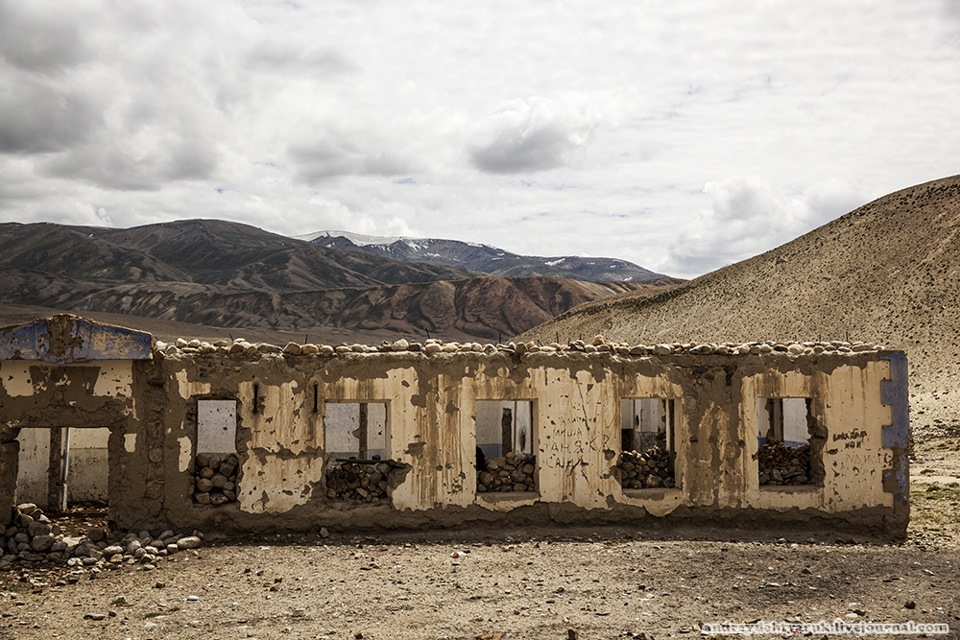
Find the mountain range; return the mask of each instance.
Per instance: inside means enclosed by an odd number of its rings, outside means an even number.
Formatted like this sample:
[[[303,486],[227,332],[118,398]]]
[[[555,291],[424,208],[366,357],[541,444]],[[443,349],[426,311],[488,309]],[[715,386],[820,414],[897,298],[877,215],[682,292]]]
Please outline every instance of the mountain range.
[[[518,255],[489,245],[450,240],[423,238],[370,236],[341,231],[322,231],[298,237],[319,246],[370,255],[375,255],[401,261],[431,265],[438,267],[461,268],[476,272],[505,277],[541,276],[567,278],[596,282],[649,282],[667,277],[624,260],[610,258],[569,256],[545,257]]]
[[[670,286],[679,281],[665,277],[649,282],[602,282],[537,275],[520,278],[488,276],[467,267],[401,260],[371,253],[343,250],[275,234],[251,226],[218,220],[190,220],[120,229],[49,224],[0,223],[0,307],[0,320],[21,316],[23,306],[45,310],[119,314],[128,317],[126,324],[158,332],[152,321],[175,322],[254,331],[308,333],[318,340],[345,341],[358,338],[434,335],[453,339],[489,339],[512,336],[578,304],[619,293]]]

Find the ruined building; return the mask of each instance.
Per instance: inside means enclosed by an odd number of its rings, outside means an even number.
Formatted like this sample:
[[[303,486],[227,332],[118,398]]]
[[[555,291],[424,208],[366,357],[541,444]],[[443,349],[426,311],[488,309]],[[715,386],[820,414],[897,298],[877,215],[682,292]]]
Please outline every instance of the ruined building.
[[[892,538],[904,536],[909,516],[907,370],[904,354],[861,344],[834,343],[714,345],[493,345],[396,342],[379,346],[209,344],[196,341],[166,345],[143,333],[67,315],[0,329],[0,518],[8,518],[14,501],[28,499],[55,509],[75,500],[103,499],[117,527],[220,530],[224,532],[553,523],[614,523],[638,528],[702,524],[762,528],[777,525],[869,532]]]

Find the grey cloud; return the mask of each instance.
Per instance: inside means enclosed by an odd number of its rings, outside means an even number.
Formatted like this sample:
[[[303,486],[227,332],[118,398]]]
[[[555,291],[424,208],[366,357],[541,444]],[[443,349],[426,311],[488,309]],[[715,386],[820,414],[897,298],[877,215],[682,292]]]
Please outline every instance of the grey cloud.
[[[583,111],[571,110],[565,105],[542,99],[532,99],[528,101],[518,101],[490,115],[480,123],[469,152],[472,163],[476,168],[489,173],[506,174],[541,171],[562,166],[571,152],[585,144],[597,123]]]
[[[84,140],[101,125],[101,117],[98,108],[91,99],[81,93],[57,90],[45,84],[25,79],[18,79],[0,90],[0,152],[13,153],[41,153],[59,151]]]
[[[328,132],[321,137],[312,141],[304,141],[290,146],[289,151],[292,160],[297,166],[297,175],[305,183],[315,183],[339,176],[357,175],[393,176],[415,172],[415,165],[396,152],[388,150],[386,143],[372,144],[364,139],[362,134],[351,135],[344,132]]]
[[[246,65],[251,68],[280,73],[289,73],[332,76],[359,72],[361,67],[338,50],[306,46],[289,40],[270,40],[264,39],[252,46],[245,55]]]
[[[60,2],[48,3],[38,1],[0,0],[0,55],[17,67],[28,71],[51,72],[73,66],[89,57],[89,50],[80,28],[82,24],[75,15],[63,10]]]
[[[132,140],[123,142],[101,140],[52,159],[45,165],[47,174],[59,178],[82,180],[103,188],[122,190],[157,190],[170,181],[209,178],[217,166],[217,154],[205,139],[185,137],[171,140],[164,138],[147,142]]]
[[[474,166],[483,171],[504,174],[551,169],[560,166],[566,153],[574,147],[565,131],[554,124],[547,123],[536,127],[524,129],[507,129],[501,131],[485,144],[471,151],[471,158]]]

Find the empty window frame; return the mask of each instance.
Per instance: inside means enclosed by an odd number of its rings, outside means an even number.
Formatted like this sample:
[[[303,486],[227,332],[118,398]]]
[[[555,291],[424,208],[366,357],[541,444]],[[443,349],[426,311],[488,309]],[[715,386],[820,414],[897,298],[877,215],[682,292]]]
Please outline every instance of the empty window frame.
[[[328,468],[349,460],[380,460],[386,458],[386,404],[381,402],[377,403],[355,402],[326,402],[324,413],[324,441],[325,463]]]
[[[818,484],[822,479],[822,464],[820,460],[822,449],[822,439],[817,439],[817,426],[811,412],[812,399],[803,397],[784,397],[780,398],[758,398],[757,405],[758,427],[758,466],[759,486],[764,487],[789,486]]]
[[[477,493],[522,492],[536,492],[536,459],[533,453],[534,439],[533,400],[477,400],[476,405],[477,447],[476,451]]]
[[[237,486],[240,468],[236,442],[237,420],[237,400],[197,400],[197,449],[194,461],[193,499],[196,504],[218,506],[237,501]]]
[[[621,400],[621,453],[618,463],[619,476],[624,489],[670,488],[676,486],[675,463],[675,401],[671,398],[630,398]]]

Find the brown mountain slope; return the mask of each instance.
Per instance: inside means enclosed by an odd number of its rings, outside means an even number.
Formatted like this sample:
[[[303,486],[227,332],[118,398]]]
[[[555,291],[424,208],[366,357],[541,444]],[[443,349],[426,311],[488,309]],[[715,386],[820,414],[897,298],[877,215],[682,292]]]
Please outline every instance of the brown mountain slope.
[[[862,339],[905,350],[911,363],[912,419],[915,428],[930,434],[946,425],[960,426],[960,175],[923,184],[885,196],[772,251],[703,276],[663,293],[647,297],[628,295],[579,307],[529,332],[524,337],[552,339],[558,332],[563,339],[602,333],[609,339],[646,343],[695,340],[706,341],[772,339]]]
[[[216,327],[306,333],[322,337],[330,334],[344,341],[352,331],[361,336],[377,335],[436,336],[452,339],[493,339],[510,336],[532,327],[576,305],[642,287],[657,288],[657,284],[609,283],[587,283],[565,279],[480,277],[450,282],[416,283],[392,286],[322,290],[285,293],[178,282],[157,282],[98,287],[83,283],[50,282],[41,273],[0,271],[0,287],[6,286],[8,291],[38,283],[53,293],[51,299],[33,299],[33,304],[80,313],[97,312],[127,315],[127,326],[140,326],[138,317]]]
[[[355,286],[372,286],[410,282],[426,282],[467,277],[474,274],[463,269],[397,262],[386,258],[327,248],[268,232],[256,227],[228,221],[196,219],[149,225],[127,229],[88,228],[91,238],[106,241],[119,248],[146,254],[186,275],[175,280],[240,287],[264,288],[279,291]]]

